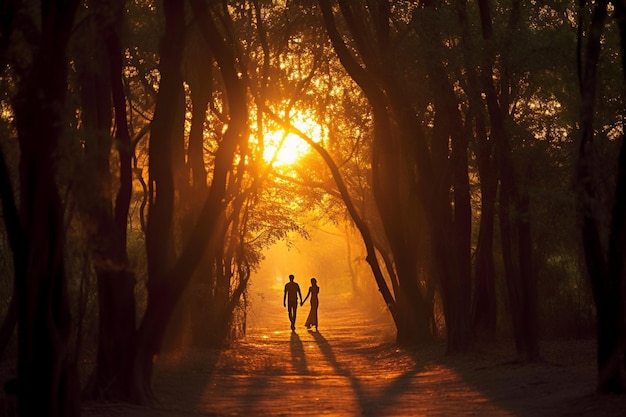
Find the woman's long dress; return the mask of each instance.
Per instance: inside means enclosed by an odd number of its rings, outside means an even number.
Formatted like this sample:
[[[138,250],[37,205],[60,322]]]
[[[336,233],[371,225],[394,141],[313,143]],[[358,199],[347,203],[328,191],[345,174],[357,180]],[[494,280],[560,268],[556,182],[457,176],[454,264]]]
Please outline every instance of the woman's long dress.
[[[318,327],[318,310],[319,298],[318,300],[319,286],[312,286],[309,290],[311,294],[311,299],[310,303],[311,309],[305,324],[306,327],[309,328],[312,326]]]

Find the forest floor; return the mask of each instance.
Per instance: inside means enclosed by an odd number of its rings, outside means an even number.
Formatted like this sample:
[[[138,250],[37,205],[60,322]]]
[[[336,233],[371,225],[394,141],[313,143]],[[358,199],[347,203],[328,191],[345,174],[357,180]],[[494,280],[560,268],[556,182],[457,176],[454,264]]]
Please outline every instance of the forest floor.
[[[264,305],[264,317],[251,317],[246,338],[219,353],[199,351],[159,358],[156,367],[153,388],[158,401],[155,405],[143,407],[118,404],[84,404],[83,415],[88,417],[231,416],[579,416],[626,416],[626,396],[601,396],[594,393],[596,377],[594,341],[563,341],[542,343],[542,360],[535,363],[524,363],[516,360],[513,347],[503,341],[480,347],[470,354],[455,356],[445,355],[445,344],[440,343],[414,350],[399,349],[393,342],[393,330],[388,321],[371,319],[368,314],[351,307],[345,300],[320,300],[320,331],[307,331],[303,326],[309,307],[299,308],[298,327],[295,333],[290,332],[286,311],[281,306],[282,294],[278,294],[275,305]]]

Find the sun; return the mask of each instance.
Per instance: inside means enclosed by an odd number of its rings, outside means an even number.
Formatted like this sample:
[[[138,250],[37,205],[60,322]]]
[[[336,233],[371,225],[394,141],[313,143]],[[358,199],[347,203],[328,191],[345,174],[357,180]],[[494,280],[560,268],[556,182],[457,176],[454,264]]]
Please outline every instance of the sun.
[[[263,157],[266,162],[271,163],[275,166],[280,166],[293,165],[300,159],[309,152],[310,146],[301,138],[294,134],[290,133],[285,136],[284,131],[277,131],[266,134],[264,138],[265,142],[264,154]]]
[[[296,164],[305,156],[311,152],[311,146],[303,139],[295,133],[287,133],[282,129],[269,132],[264,135],[264,149],[263,158],[266,162],[271,164],[276,167],[283,167]],[[313,121],[302,118],[297,118],[292,120],[292,124],[298,129],[314,141],[319,143],[321,136],[321,127]]]

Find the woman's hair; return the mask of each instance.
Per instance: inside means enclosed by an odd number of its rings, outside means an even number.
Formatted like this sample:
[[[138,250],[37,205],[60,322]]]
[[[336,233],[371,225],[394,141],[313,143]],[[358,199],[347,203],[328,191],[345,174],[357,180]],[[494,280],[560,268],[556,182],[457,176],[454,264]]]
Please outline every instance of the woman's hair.
[[[318,283],[317,282],[316,278],[311,278],[311,283],[316,284],[314,283]]]

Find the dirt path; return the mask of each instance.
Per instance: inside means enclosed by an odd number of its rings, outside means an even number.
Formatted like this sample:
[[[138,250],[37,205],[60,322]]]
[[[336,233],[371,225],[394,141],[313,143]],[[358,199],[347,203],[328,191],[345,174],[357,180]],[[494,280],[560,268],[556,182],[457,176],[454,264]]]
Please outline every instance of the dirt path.
[[[538,364],[523,364],[512,361],[511,347],[493,346],[462,357],[445,357],[442,344],[412,352],[399,349],[393,345],[393,334],[388,322],[373,320],[340,300],[322,300],[320,307],[320,330],[315,332],[299,327],[295,333],[290,332],[286,312],[279,306],[264,305],[264,316],[251,316],[247,338],[218,356],[200,352],[185,355],[183,359],[170,358],[159,365],[153,386],[160,403],[152,407],[134,407],[116,404],[85,405],[84,415],[96,417],[116,416],[316,416],[614,416],[626,416],[626,399],[622,397],[599,397],[593,394],[595,369],[592,342],[556,343],[542,346],[546,360]],[[299,310],[298,324],[302,327],[308,310],[307,306]]]

